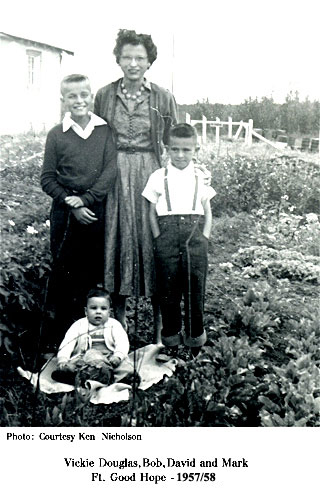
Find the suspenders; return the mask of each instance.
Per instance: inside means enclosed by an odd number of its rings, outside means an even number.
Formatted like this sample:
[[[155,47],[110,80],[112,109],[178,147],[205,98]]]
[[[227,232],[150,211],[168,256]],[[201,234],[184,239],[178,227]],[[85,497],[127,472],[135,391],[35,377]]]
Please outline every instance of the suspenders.
[[[166,166],[165,171],[164,178],[165,192],[167,207],[169,213],[173,212],[172,211],[171,203],[170,198],[168,186],[168,169]],[[195,211],[198,193],[198,176],[195,172],[195,190],[194,194],[193,201],[192,211]]]
[[[195,189],[193,203],[192,211],[195,211],[197,199],[198,193],[198,176],[195,172]]]
[[[171,204],[168,187],[168,179],[167,181],[168,175],[168,169],[166,166],[165,170],[164,181],[165,189],[165,193],[167,206],[168,212],[171,212],[172,210]]]

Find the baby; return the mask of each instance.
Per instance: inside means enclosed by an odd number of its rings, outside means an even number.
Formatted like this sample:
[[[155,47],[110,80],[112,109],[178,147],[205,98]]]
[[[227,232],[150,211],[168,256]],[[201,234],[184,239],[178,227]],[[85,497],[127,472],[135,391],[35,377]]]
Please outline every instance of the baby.
[[[82,382],[88,379],[96,380],[108,385],[113,379],[113,372],[127,356],[129,351],[129,341],[127,335],[120,322],[109,316],[110,306],[110,301],[108,292],[100,288],[90,290],[87,296],[87,304],[85,308],[86,317],[80,319],[73,323],[67,332],[59,348],[57,356],[58,363],[57,368],[51,375],[54,380],[74,385],[77,372]]]

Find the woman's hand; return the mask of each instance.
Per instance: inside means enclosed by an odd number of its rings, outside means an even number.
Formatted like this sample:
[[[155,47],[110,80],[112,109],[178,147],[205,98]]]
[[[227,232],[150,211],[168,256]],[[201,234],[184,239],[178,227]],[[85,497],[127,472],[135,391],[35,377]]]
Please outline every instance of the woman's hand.
[[[202,164],[195,162],[194,164],[195,168],[201,172],[201,176],[203,177],[204,184],[208,186],[210,186],[211,185],[212,175],[210,171],[208,170],[204,164]]]
[[[79,208],[84,206],[82,199],[78,196],[74,196],[67,196],[64,201],[69,206],[73,208]]]
[[[88,225],[98,220],[93,211],[86,207],[82,206],[83,207],[72,209],[71,211],[72,213],[75,217],[81,224]]]

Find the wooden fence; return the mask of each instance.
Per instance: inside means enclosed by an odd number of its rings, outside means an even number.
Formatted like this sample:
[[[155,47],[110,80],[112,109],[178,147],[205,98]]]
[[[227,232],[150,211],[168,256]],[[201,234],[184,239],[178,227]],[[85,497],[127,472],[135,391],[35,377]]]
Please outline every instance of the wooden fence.
[[[186,112],[186,123],[193,125],[202,124],[202,143],[207,143],[207,132],[208,124],[215,128],[215,141],[217,145],[219,145],[220,139],[220,128],[227,125],[228,129],[228,139],[238,139],[242,129],[245,128],[245,143],[250,146],[252,143],[252,139],[253,121],[249,120],[247,124],[243,121],[237,122],[233,122],[231,117],[228,118],[228,121],[221,121],[217,116],[215,121],[208,121],[205,115],[203,115],[201,120],[192,120],[190,114]],[[233,137],[233,126],[238,126],[237,131]]]
[[[238,139],[243,129],[245,130],[245,135],[244,139],[245,143],[248,147],[251,147],[253,139],[253,136],[277,149],[281,150],[283,147],[278,146],[276,143],[269,140],[264,137],[253,129],[253,120],[251,119],[247,122],[242,121],[234,122],[230,116],[227,121],[221,121],[217,116],[215,121],[208,121],[205,115],[202,116],[202,120],[192,120],[190,114],[186,112],[186,123],[193,125],[202,124],[202,142],[203,144],[207,143],[207,132],[208,124],[215,128],[215,142],[218,147],[220,140],[220,130],[223,126],[227,126],[228,130],[228,138],[234,140]],[[238,126],[236,133],[233,136],[233,126]]]

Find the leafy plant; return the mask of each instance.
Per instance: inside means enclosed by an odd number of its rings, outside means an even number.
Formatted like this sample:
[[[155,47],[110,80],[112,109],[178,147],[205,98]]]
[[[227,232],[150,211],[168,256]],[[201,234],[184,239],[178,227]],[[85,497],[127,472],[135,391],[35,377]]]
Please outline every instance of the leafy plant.
[[[185,367],[178,368],[175,376],[168,378],[154,391],[139,392],[136,408],[137,425],[145,426],[156,425],[168,426],[235,425],[252,425],[257,423],[256,411],[257,397],[260,390],[259,383],[259,375],[265,371],[261,367],[261,357],[264,351],[256,344],[250,344],[246,336],[240,338],[223,336],[216,341],[210,341],[210,344],[196,361],[189,362]]]
[[[218,216],[238,212],[250,212],[263,208],[280,207],[286,202],[285,207],[292,207],[295,214],[302,215],[309,213],[319,213],[320,189],[320,181],[319,168],[316,163],[307,162],[301,159],[290,156],[273,156],[266,159],[260,156],[239,155],[229,156],[216,156],[209,150],[203,152],[201,160],[212,173],[212,184],[218,194],[212,200],[212,208],[214,215]]]
[[[271,274],[278,278],[288,278],[292,280],[298,280],[315,283],[319,283],[320,267],[320,258],[313,256],[306,256],[299,252],[292,250],[279,250],[264,246],[253,246],[242,249],[232,256],[234,263],[242,267],[242,274],[254,277],[262,276],[267,277]]]
[[[310,354],[304,354],[296,360],[291,360],[286,366],[278,367],[273,367],[273,373],[265,377],[265,382],[269,388],[264,393],[259,396],[259,401],[263,406],[260,412],[261,421],[263,426],[320,426],[320,369],[313,361]]]

